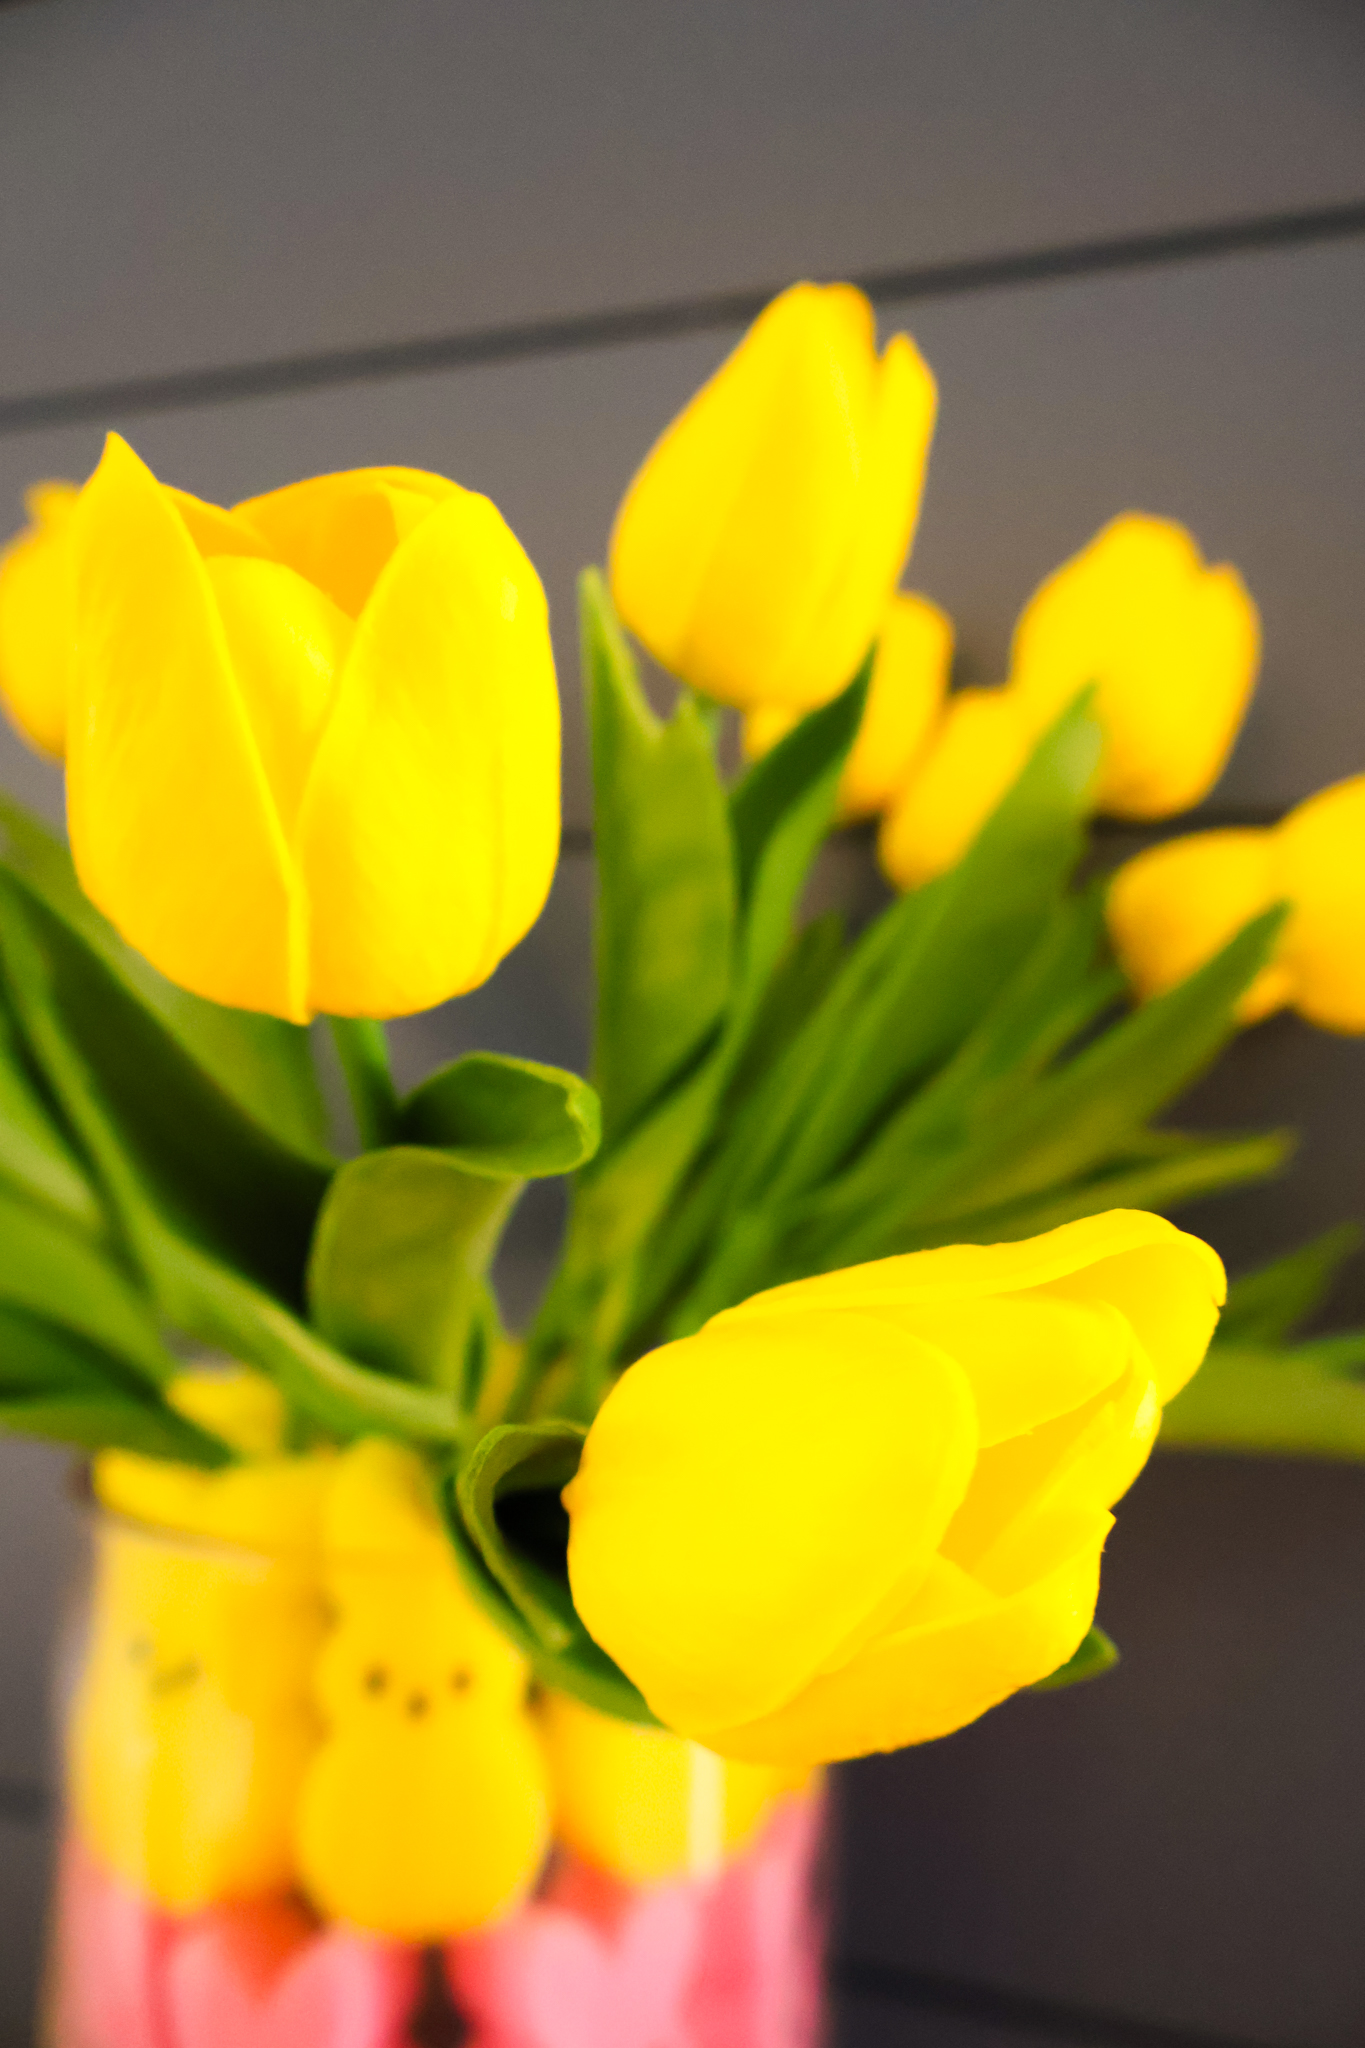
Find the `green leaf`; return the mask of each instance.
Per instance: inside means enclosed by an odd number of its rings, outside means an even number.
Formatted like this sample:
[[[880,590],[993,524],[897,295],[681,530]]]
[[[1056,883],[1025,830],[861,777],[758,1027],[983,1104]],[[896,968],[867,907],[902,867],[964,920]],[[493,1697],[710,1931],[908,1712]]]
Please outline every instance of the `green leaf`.
[[[106,1349],[68,1328],[5,1304],[0,1304],[0,1427],[76,1442],[92,1450],[113,1445],[211,1468],[226,1464],[232,1455],[226,1444],[164,1404],[159,1395]]]
[[[905,1226],[997,1206],[1066,1183],[1128,1149],[1146,1121],[1173,1100],[1212,1060],[1233,1032],[1236,1002],[1270,956],[1284,913],[1278,907],[1253,920],[1211,961],[1177,987],[1133,1011],[1055,1071],[1039,1080],[1009,1113],[998,1115],[969,1147],[916,1175],[917,1193],[903,1219]]]
[[[738,1217],[797,1201],[855,1158],[859,1145],[883,1125],[893,1105],[953,1053],[1039,942],[1081,849],[1081,826],[1101,739],[1086,694],[1054,725],[957,868],[887,909],[854,946],[826,997],[733,1118],[703,1177],[650,1249],[648,1273],[641,1289],[642,1325],[701,1261],[690,1290],[669,1320],[670,1330],[684,1333],[716,1308],[765,1284],[778,1233],[745,1228],[751,1259],[740,1264]],[[898,1157],[891,1166],[898,1186],[906,1185],[906,1163]],[[878,1164],[871,1175],[879,1186],[885,1173]]]
[[[843,1163],[888,1105],[952,1052],[1035,946],[1082,851],[1081,827],[1102,739],[1086,693],[1043,738],[1022,773],[956,867],[888,910],[854,953],[815,1025],[798,1077],[798,1097],[783,1104],[787,1143],[774,1192],[813,1187]]]
[[[599,1711],[625,1722],[652,1727],[660,1725],[641,1695],[604,1651],[582,1629],[561,1652],[548,1649],[498,1584],[451,1506],[447,1492],[447,1526],[452,1546],[468,1589],[504,1634],[522,1651],[537,1679],[545,1686],[570,1695]]]
[[[174,1274],[175,1322],[190,1335],[260,1369],[276,1381],[286,1400],[316,1427],[343,1443],[374,1432],[421,1444],[456,1445],[468,1439],[470,1425],[449,1393],[412,1384],[350,1360],[241,1274],[212,1261],[194,1247],[177,1240],[153,1217],[144,1226],[143,1243],[150,1243],[153,1264],[163,1275]]]
[[[126,1372],[155,1390],[165,1386],[176,1371],[175,1362],[162,1343],[148,1305],[123,1272],[104,1253],[23,1198],[0,1192],[0,1302],[79,1334],[99,1349],[112,1354]]]
[[[580,579],[583,669],[592,740],[597,887],[595,942],[597,993],[592,1072],[602,1097],[605,1143],[614,1145],[716,1034],[729,994],[735,910],[735,876],[725,797],[706,720],[692,697],[684,692],[670,721],[661,722],[649,707],[601,575],[590,569]]]
[[[843,1264],[951,1243],[989,1243],[1015,1241],[1041,1234],[1067,1222],[1115,1208],[1142,1208],[1168,1214],[1185,1204],[1233,1186],[1252,1184],[1276,1176],[1294,1146],[1292,1133],[1275,1132],[1218,1138],[1161,1133],[1175,1142],[1167,1148],[1114,1159],[1101,1172],[989,1209],[951,1216],[940,1222],[901,1226],[894,1211],[868,1216],[862,1231],[846,1237],[834,1261]]]
[[[1076,1651],[1066,1664],[1028,1689],[1034,1692],[1051,1691],[1090,1681],[1111,1671],[1120,1660],[1120,1652],[1110,1637],[1100,1627],[1092,1626]]]
[[[774,970],[792,939],[795,914],[813,863],[832,823],[843,767],[861,721],[876,648],[871,649],[851,684],[832,702],[806,716],[748,771],[731,794],[730,809],[740,918],[732,1000],[726,1026],[728,1049],[726,1079],[738,1060]]]
[[[90,946],[137,1000],[152,1011],[185,1053],[244,1111],[284,1143],[305,1152],[325,1153],[327,1118],[312,1059],[307,1030],[277,1019],[208,1002],[172,985],[121,939],[81,890],[67,848],[15,800],[0,795],[0,857],[25,886]]]
[[[167,1408],[144,1407],[112,1397],[55,1395],[13,1399],[0,1398],[0,1430],[48,1441],[64,1442],[89,1452],[117,1448],[213,1470],[220,1469],[232,1456],[226,1447],[196,1431]]]
[[[485,1302],[483,1281],[505,1222],[524,1182],[466,1172],[452,1153],[404,1146],[364,1154],[343,1166],[334,1177],[319,1215],[307,1272],[311,1320],[328,1340],[371,1367],[459,1393],[467,1406],[464,1369],[472,1321]]]
[[[287,1299],[301,1300],[304,1265],[315,1215],[330,1174],[319,1158],[292,1150],[255,1121],[185,1051],[180,1041],[99,953],[9,872],[0,866],[0,954],[10,1001],[30,1054],[94,1166],[131,1242],[136,1241],[138,1209],[149,1202],[174,1226],[177,1236],[242,1269]]]
[[[1125,984],[1103,948],[1103,893],[1095,890],[1058,902],[1029,954],[1002,987],[944,1067],[880,1123],[846,1169],[806,1201],[796,1235],[801,1256],[817,1265],[844,1263],[847,1246],[880,1239],[893,1231],[927,1161],[932,1166],[973,1143],[1031,1091],[1044,1067],[1113,1000]]]
[[[500,1426],[486,1433],[457,1475],[450,1474],[440,1493],[448,1530],[471,1589],[504,1631],[522,1648],[540,1680],[616,1717],[647,1725],[658,1725],[636,1688],[588,1635],[573,1606],[566,1569],[567,1519],[558,1496],[578,1464],[584,1431],[568,1423],[547,1421],[518,1427]]]
[[[104,1209],[32,1068],[4,1001],[0,998],[0,1176],[30,1200],[44,1205],[93,1238],[105,1230]]]
[[[396,1135],[400,1142],[439,1148],[471,1174],[503,1178],[550,1177],[574,1172],[593,1156],[600,1140],[600,1109],[595,1091],[576,1075],[554,1067],[490,1053],[467,1054],[431,1076],[399,1106]]]
[[[463,1523],[490,1572],[547,1650],[562,1652],[581,1626],[574,1612],[563,1561],[567,1546],[567,1518],[557,1498],[577,1469],[587,1430],[571,1422],[549,1419],[535,1423],[496,1426],[484,1434],[459,1472],[455,1493]],[[538,1507],[548,1494],[562,1526],[556,1528],[554,1516],[541,1518],[547,1525],[534,1547],[520,1552],[510,1544],[498,1514],[499,1507],[531,1498]]]
[[[1365,1453],[1365,1331],[1319,1339],[1285,1349],[1215,1341],[1197,1375],[1165,1409],[1159,1443],[1165,1449],[1361,1461]]]
[[[349,1096],[359,1142],[366,1148],[392,1143],[398,1100],[391,1070],[386,1033],[382,1021],[355,1017],[330,1017],[328,1023]]]
[[[1254,1345],[1278,1343],[1323,1303],[1342,1264],[1360,1250],[1363,1233],[1357,1224],[1345,1223],[1254,1273],[1237,1278],[1231,1284],[1219,1326],[1219,1341]]]
[[[298,1320],[222,1239],[229,1234],[214,1229],[224,1206],[256,1202],[255,1233],[279,1232],[274,1258],[301,1301],[307,1242],[325,1181],[320,1170],[270,1144],[165,1041],[144,1042],[152,1022],[139,1012],[130,1017],[115,994],[105,1009],[81,1018],[53,1000],[53,962],[35,940],[36,907],[15,902],[12,884],[0,873],[0,946],[29,1044],[104,1188],[120,1230],[162,1317],[193,1338],[224,1350],[274,1377],[287,1399],[316,1426],[344,1441],[371,1431],[438,1444],[460,1443],[469,1431],[451,1395],[400,1381],[349,1360]],[[78,990],[91,978],[95,999],[109,995],[99,962],[84,961],[73,983]],[[186,1198],[197,1186],[212,1202],[193,1205]],[[153,1063],[149,1072],[137,1073],[138,1050]],[[179,1134],[173,1128],[176,1107],[187,1125]],[[54,948],[58,970],[68,965],[60,945]],[[170,1173],[159,1140],[181,1173]],[[102,1017],[107,1042],[93,1044]]]
[[[755,1017],[727,1090],[727,1100],[739,1101],[771,1070],[797,1032],[827,994],[841,965],[845,950],[845,921],[840,911],[830,909],[796,932],[775,968]]]

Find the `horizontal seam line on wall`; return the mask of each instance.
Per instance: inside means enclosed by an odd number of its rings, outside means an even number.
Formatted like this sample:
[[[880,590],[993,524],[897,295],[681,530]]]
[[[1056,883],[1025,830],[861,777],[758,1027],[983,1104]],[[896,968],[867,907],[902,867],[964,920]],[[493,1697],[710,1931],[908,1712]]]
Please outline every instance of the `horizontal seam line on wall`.
[[[1088,2048],[1267,2048],[1265,2043],[1176,2027],[1110,2011],[1090,2009],[1043,1997],[929,1972],[851,1960],[835,1960],[829,1973],[836,1991],[876,1997],[914,2011],[938,2013],[988,2022],[1010,2031],[1049,2037],[1055,2042],[1083,2043]]]
[[[756,315],[779,287],[768,285],[655,304],[258,361],[103,382],[0,400],[0,436],[118,416],[290,394],[339,385],[663,340],[745,323]],[[975,292],[1342,239],[1365,233],[1365,200],[1312,209],[907,268],[864,271],[851,278],[877,300],[888,302],[945,298]]]
[[[1153,841],[1189,832],[1235,828],[1268,828],[1280,822],[1287,807],[1265,804],[1216,806],[1172,820],[1153,823],[1102,817],[1091,820],[1090,829],[1098,843],[1136,838]],[[560,846],[562,855],[579,856],[592,854],[595,846],[593,827],[585,824],[568,824],[562,828]],[[877,829],[874,821],[844,827],[837,836],[846,839],[873,841]]]

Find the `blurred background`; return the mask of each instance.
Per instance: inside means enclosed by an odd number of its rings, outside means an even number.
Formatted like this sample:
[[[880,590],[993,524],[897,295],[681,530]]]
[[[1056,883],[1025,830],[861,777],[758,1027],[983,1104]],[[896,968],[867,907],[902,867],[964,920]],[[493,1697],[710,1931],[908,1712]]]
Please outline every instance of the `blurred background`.
[[[1365,17],[1356,0],[709,0],[642,7],[615,0],[0,0],[0,531],[18,525],[29,480],[88,474],[112,425],[169,481],[225,502],[316,471],[384,461],[437,469],[495,497],[548,584],[566,702],[566,858],[542,924],[478,997],[394,1033],[405,1074],[474,1042],[581,1067],[587,1059],[591,901],[590,804],[574,657],[573,574],[601,554],[615,502],[645,448],[773,290],[797,276],[852,277],[917,338],[939,377],[943,409],[910,582],[955,615],[964,680],[998,680],[1014,615],[1041,577],[1124,507],[1172,515],[1243,571],[1264,612],[1267,657],[1258,701],[1210,816],[1260,821],[1365,762]],[[844,1772],[835,1957],[844,2048],[1050,2048],[1354,2048],[1365,2036],[1365,1472],[1167,1455],[1141,1480],[1112,1541],[1100,1618],[1125,1651],[1115,1676],[1056,1698],[1023,1698],[947,1742]],[[0,2044],[28,2042],[53,1776],[44,1729],[49,1666],[73,1528],[58,1455],[13,1441],[0,1446]],[[1279,1019],[1244,1037],[1193,1106],[1207,1124],[1301,1123],[1305,1144],[1278,1186],[1187,1212],[1237,1270],[1365,1208],[1365,1047]],[[525,1212],[501,1270],[510,1306],[532,1299],[558,1225],[553,1193]],[[60,779],[3,734],[0,783],[59,818]],[[1335,1321],[1365,1319],[1365,1259],[1334,1303]],[[840,887],[873,887],[864,845],[838,862]]]

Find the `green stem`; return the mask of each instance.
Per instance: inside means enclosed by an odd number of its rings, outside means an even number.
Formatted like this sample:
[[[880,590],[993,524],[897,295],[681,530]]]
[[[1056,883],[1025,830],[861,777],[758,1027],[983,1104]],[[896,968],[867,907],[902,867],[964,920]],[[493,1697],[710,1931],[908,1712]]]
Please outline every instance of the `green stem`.
[[[369,1150],[391,1143],[396,1126],[398,1099],[391,1072],[383,1023],[363,1018],[330,1017],[328,1021],[344,1075],[362,1147]]]

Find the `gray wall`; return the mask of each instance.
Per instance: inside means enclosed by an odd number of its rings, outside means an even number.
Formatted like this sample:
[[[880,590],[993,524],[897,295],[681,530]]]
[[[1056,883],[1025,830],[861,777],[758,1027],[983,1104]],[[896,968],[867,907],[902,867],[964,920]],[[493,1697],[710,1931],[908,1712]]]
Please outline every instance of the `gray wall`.
[[[943,416],[911,579],[958,617],[964,676],[998,675],[1013,615],[1040,575],[1124,505],[1175,514],[1246,573],[1266,616],[1266,678],[1217,804],[1272,812],[1365,761],[1365,366],[1365,11],[1318,0],[701,0],[642,9],[623,0],[329,0],[38,0],[0,15],[0,507],[36,475],[86,473],[106,426],[119,426],[164,477],[223,500],[326,467],[411,461],[489,490],[527,543],[550,588],[567,708],[567,817],[590,816],[572,656],[572,576],[600,553],[614,504],[638,456],[768,291],[800,273],[867,278],[886,322],[911,325],[941,380]],[[1257,2043],[1346,2048],[1365,2028],[1364,1474],[1167,1457],[1138,1485],[1113,1542],[1101,1616],[1127,1652],[1117,1676],[1065,1699],[1020,1701],[949,1742],[848,1771],[838,1938],[842,2037],[851,2044]],[[0,1446],[0,2040],[25,2040],[43,1838],[45,1653],[74,1532],[52,1453]],[[1301,1118],[1308,1138],[1292,1177],[1273,1191],[1205,1207],[1198,1218],[1236,1265],[1365,1206],[1360,1159],[1365,1049],[1276,1021],[1244,1040],[1196,1105],[1207,1123]],[[591,874],[581,852],[567,858],[542,925],[477,998],[394,1034],[406,1069],[478,1040],[575,1064],[585,1059]],[[557,1222],[552,1194],[527,1214],[504,1274],[513,1300],[529,1298]],[[59,780],[4,736],[0,780],[58,815]],[[1359,1280],[1337,1312],[1365,1315]]]

